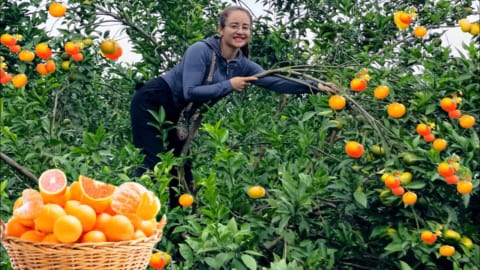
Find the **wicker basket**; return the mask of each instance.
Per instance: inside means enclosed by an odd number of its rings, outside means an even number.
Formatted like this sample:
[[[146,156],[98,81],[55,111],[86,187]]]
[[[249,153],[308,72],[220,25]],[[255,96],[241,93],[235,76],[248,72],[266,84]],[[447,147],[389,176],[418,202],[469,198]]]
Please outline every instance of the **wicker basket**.
[[[154,235],[147,238],[136,240],[116,242],[92,243],[59,244],[47,243],[35,243],[21,240],[17,238],[5,236],[5,224],[0,221],[0,239],[2,244],[8,253],[13,269],[18,270],[86,270],[90,269],[101,270],[110,270],[114,269],[131,270],[138,270],[147,268],[153,247],[161,240],[163,229],[166,223],[166,218],[164,215],[161,220],[157,225]]]

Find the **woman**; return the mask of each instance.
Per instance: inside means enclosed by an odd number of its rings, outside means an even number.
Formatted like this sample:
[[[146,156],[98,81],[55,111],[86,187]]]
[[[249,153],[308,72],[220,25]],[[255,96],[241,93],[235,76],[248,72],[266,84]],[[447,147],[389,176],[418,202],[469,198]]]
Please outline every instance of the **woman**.
[[[237,6],[233,6],[225,9],[221,14],[218,27],[219,35],[205,39],[190,46],[185,53],[181,61],[169,71],[163,75],[148,82],[135,93],[131,105],[131,118],[133,134],[133,142],[136,147],[140,148],[145,156],[144,163],[145,169],[138,171],[139,175],[146,169],[152,169],[160,160],[156,153],[169,151],[173,149],[176,156],[180,155],[185,141],[179,138],[174,128],[169,131],[167,140],[170,145],[163,145],[161,140],[157,138],[159,131],[147,122],[155,122],[148,109],[157,112],[161,105],[167,114],[165,119],[177,125],[181,111],[188,103],[193,102],[195,108],[206,103],[211,105],[234,91],[241,92],[250,84],[283,93],[297,94],[304,93],[310,93],[319,86],[314,82],[307,82],[311,87],[298,83],[272,76],[258,78],[253,76],[264,71],[259,65],[249,60],[249,41],[251,36],[252,22],[252,17],[247,9]],[[176,180],[170,182],[170,206],[176,206],[175,194],[173,188],[179,184]],[[191,182],[191,176],[187,170],[186,180]]]

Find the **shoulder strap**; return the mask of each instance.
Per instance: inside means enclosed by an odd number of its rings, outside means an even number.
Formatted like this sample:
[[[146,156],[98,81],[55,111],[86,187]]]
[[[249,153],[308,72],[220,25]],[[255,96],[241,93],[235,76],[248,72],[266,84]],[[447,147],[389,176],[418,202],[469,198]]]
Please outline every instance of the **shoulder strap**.
[[[215,50],[212,50],[212,57],[210,67],[209,73],[207,79],[206,84],[211,84],[213,81],[213,76],[215,67],[216,59],[216,55]]]

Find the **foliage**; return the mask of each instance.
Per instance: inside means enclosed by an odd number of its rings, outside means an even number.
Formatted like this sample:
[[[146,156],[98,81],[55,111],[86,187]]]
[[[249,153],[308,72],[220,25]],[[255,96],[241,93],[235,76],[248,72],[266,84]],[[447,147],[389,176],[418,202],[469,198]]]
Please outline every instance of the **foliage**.
[[[195,184],[192,191],[196,202],[192,208],[167,209],[169,172],[185,161],[168,153],[161,154],[162,160],[154,170],[137,179],[159,195],[169,220],[160,247],[173,255],[173,269],[372,269],[477,269],[480,264],[479,206],[480,148],[478,128],[480,96],[479,35],[464,45],[465,53],[453,58],[451,47],[440,46],[444,28],[457,27],[457,21],[471,13],[472,1],[282,1],[259,1],[268,8],[266,14],[255,19],[251,58],[268,69],[298,67],[304,74],[338,84],[342,95],[349,95],[359,106],[348,100],[346,110],[332,111],[328,104],[329,94],[288,96],[251,87],[245,95],[231,95],[206,112],[199,136],[190,147]],[[0,51],[11,72],[26,72],[30,80],[26,88],[16,89],[10,84],[0,86],[1,151],[36,175],[51,167],[63,168],[71,182],[81,173],[113,184],[128,181],[143,158],[130,142],[129,103],[136,84],[161,74],[177,62],[188,45],[214,33],[218,13],[226,4],[219,1],[66,1],[69,8],[66,17],[55,22],[60,29],[57,36],[41,26],[49,16],[44,1],[9,1],[1,5],[0,33],[17,33],[25,37],[21,47],[33,49],[38,42],[47,42],[54,50],[54,58],[59,68],[65,41],[93,38],[94,44],[83,49],[85,59],[69,68],[41,77],[35,71],[36,60],[31,63],[21,62],[2,45]],[[143,56],[143,61],[131,64],[108,61],[100,56],[98,46],[102,39],[115,38],[118,33],[96,30],[112,22],[123,25],[135,51]],[[11,206],[21,190],[36,184],[3,161],[0,170],[1,219],[5,221],[11,213]],[[461,195],[436,172],[437,163],[460,156],[459,167],[471,174],[474,190],[470,195]],[[418,202],[412,206],[405,206],[400,198],[386,191],[381,175],[396,171],[412,172],[413,180],[405,188],[418,194]],[[400,32],[392,21],[393,11],[406,9],[417,6],[416,24],[429,28],[427,38],[415,38],[409,29]],[[439,107],[440,100],[453,94],[461,98],[461,113],[473,115],[478,123],[466,130]],[[470,249],[459,241],[440,236],[434,245],[425,245],[420,238],[421,230],[444,231],[452,229],[472,239],[474,246]],[[434,136],[448,140],[448,149],[438,152],[415,132],[417,123],[432,123]],[[348,85],[362,68],[367,68],[371,79],[365,92],[352,93]],[[360,159],[348,158],[344,151],[345,141],[359,141],[367,150]],[[396,120],[387,116],[385,107],[394,100],[407,106],[407,115]],[[250,185],[261,185],[267,189],[266,198],[254,200],[247,197],[246,191]],[[373,98],[373,89],[381,83],[390,86],[390,94],[384,101]],[[443,242],[454,245],[457,251],[453,257],[441,257],[437,250]],[[383,146],[384,154],[373,153],[372,146]],[[1,268],[9,267],[8,259],[2,256]]]

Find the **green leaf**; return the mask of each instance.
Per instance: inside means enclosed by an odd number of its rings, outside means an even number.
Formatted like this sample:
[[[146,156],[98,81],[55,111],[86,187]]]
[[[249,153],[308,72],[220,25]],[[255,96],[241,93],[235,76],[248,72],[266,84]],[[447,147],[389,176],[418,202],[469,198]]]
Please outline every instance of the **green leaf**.
[[[252,256],[244,254],[241,257],[242,261],[248,269],[255,270],[257,269],[257,263],[255,259]]]
[[[400,264],[400,269],[403,270],[414,270],[405,262],[400,260],[399,262]]]
[[[366,194],[362,191],[355,191],[353,194],[354,198],[359,204],[365,208],[367,207],[367,198]]]

